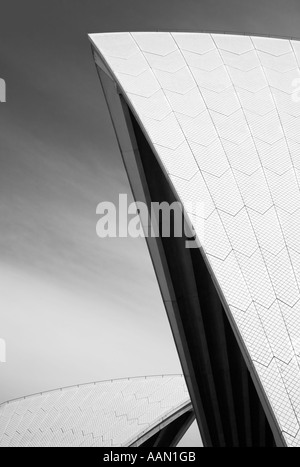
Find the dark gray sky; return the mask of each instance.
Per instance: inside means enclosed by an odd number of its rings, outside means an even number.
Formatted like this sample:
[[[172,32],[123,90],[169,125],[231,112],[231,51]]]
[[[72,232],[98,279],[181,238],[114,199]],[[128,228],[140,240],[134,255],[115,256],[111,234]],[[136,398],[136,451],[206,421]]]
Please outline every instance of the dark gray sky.
[[[0,366],[0,401],[30,393],[56,387],[122,376],[179,372],[180,367],[148,254],[144,241],[129,239],[98,239],[95,232],[97,203],[106,200],[116,201],[119,193],[130,192],[92,59],[87,34],[106,31],[155,30],[215,30],[300,37],[300,0],[86,0],[0,0],[0,76],[7,82],[7,103],[0,105],[0,277],[1,288],[0,337],[7,339],[8,363]]]

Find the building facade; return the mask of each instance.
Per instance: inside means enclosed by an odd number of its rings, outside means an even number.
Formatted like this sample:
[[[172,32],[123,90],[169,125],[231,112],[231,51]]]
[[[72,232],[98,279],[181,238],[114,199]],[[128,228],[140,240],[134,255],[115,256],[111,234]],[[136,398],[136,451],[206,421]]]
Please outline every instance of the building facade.
[[[182,375],[157,376],[112,380],[59,389],[26,397],[0,405],[0,447],[151,447],[176,446],[195,418],[185,382]]]
[[[197,248],[187,249],[183,238],[146,238],[202,437],[205,446],[300,446],[300,130],[299,83],[300,43],[295,40],[251,36],[199,33],[142,32],[128,33],[91,34],[93,54],[135,200],[147,203],[180,201],[185,209],[185,222],[188,229],[197,233]],[[192,207],[203,202],[203,214]]]

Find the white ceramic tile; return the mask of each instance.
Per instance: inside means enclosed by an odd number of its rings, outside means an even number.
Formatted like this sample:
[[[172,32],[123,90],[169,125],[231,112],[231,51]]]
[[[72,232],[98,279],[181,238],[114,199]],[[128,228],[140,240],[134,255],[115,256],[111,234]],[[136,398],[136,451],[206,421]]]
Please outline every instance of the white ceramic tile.
[[[292,50],[290,43],[290,41],[282,39],[262,37],[255,37],[255,36],[251,38],[256,49],[263,52],[268,53],[275,56],[279,56],[285,54],[290,53]]]
[[[172,35],[174,39],[177,43],[180,49],[185,50],[196,53],[203,54],[211,50],[215,49],[215,45],[212,39],[210,34],[206,34],[188,33],[173,33]]]
[[[97,35],[95,39],[99,52],[103,54],[126,92],[130,94],[131,104],[139,116],[145,132],[154,145],[174,188],[184,205],[197,232],[222,293],[231,311],[287,443],[292,446],[300,445],[299,431],[300,300],[300,192],[300,90],[300,49],[299,42],[280,39],[215,34],[179,33],[134,33],[132,37],[124,33],[117,35]],[[161,400],[159,387],[151,394],[153,410],[143,414],[144,387],[140,381],[138,390],[141,404],[132,409],[134,396],[129,384],[122,390],[126,400],[118,408],[121,412],[128,409],[144,423],[148,423],[148,415],[158,413],[157,403]],[[166,408],[173,404],[174,393],[168,383],[162,392],[165,399],[162,405]],[[107,418],[108,430],[114,430],[116,442],[122,444],[124,440],[123,426],[111,427]],[[107,389],[106,396],[106,416],[110,417],[116,402]],[[198,217],[194,211],[197,203],[204,203],[203,213]],[[85,394],[85,406],[94,404],[92,395]],[[9,424],[14,412],[10,412],[3,425]],[[93,424],[94,420],[87,413],[86,420]],[[27,405],[21,414],[25,421]],[[67,444],[74,442],[71,437],[66,439]],[[107,436],[107,444],[114,442]],[[132,433],[136,421],[133,417]],[[24,443],[28,442],[24,434]]]
[[[143,32],[136,32],[131,35],[138,45],[138,46],[142,51],[163,56],[167,55],[177,50],[177,46],[172,37],[169,33],[161,32],[151,32],[147,33]]]

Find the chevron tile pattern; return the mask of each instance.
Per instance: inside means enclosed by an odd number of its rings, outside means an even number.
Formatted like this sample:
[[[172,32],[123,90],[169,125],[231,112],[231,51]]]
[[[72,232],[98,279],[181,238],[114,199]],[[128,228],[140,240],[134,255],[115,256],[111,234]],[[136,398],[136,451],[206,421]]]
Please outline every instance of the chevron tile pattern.
[[[147,137],[168,174],[173,185],[192,219],[197,214],[191,210],[191,201],[204,203],[205,238],[201,242],[258,374],[287,444],[300,447],[300,189],[300,104],[296,89],[300,75],[300,42],[273,38],[212,34],[155,32],[151,33],[130,33],[94,34],[91,38],[101,58],[106,64],[140,122]]]
[[[180,375],[171,375],[106,381],[102,382],[61,389],[32,396],[10,402],[0,406],[0,447],[100,447],[129,446],[170,418],[191,409],[191,405],[184,378]]]

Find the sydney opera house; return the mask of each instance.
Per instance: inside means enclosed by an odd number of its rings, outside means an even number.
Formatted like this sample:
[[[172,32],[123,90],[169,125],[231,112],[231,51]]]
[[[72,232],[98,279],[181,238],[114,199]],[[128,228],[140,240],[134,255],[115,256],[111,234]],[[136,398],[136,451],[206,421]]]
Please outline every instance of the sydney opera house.
[[[192,406],[183,376],[171,375],[139,378],[134,378],[106,381],[60,389],[19,399],[0,406],[0,447],[149,447],[176,446],[195,418]]]
[[[187,248],[185,236],[149,236],[146,240],[182,367],[183,376],[161,376],[109,381],[62,389],[9,402],[0,406],[0,447],[16,446],[161,447],[176,446],[195,418],[205,447],[300,447],[300,42],[290,39],[224,34],[172,32],[121,32],[90,35],[94,59],[134,198],[150,207],[152,202],[179,202],[183,205],[186,231],[192,236],[196,231],[196,248]],[[195,208],[200,202],[204,206],[201,212]]]
[[[185,223],[196,231],[198,248],[186,249],[184,238],[146,238],[175,341],[204,446],[300,446],[300,144],[300,42],[288,39],[224,34],[171,32],[123,33],[91,34],[93,54],[135,200],[147,203],[180,201],[185,209]],[[192,206],[200,202],[204,205],[202,219]]]

